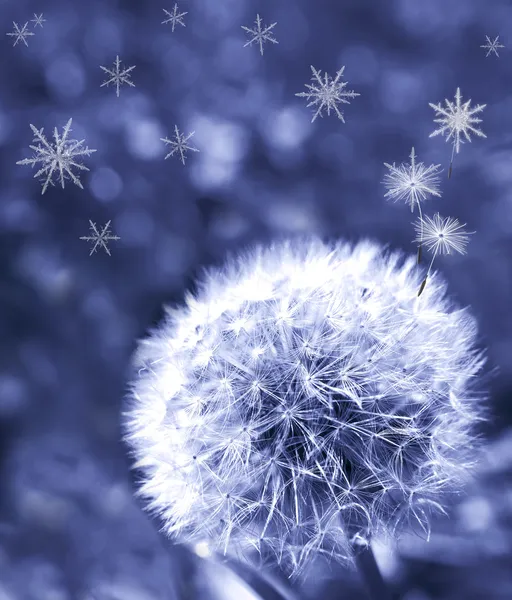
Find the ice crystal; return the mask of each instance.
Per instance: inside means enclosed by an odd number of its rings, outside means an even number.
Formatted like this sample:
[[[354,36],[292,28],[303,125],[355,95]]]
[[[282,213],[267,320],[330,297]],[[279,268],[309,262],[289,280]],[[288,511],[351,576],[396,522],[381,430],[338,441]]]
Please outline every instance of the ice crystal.
[[[27,21],[21,29],[20,29],[18,24],[13,21],[14,31],[6,34],[7,35],[15,38],[13,46],[16,46],[20,41],[24,43],[28,48],[28,44],[26,38],[30,36],[36,35],[32,32],[28,31],[28,23]]]
[[[446,134],[446,141],[452,141],[453,146],[452,151],[452,155],[449,172],[449,178],[451,175],[454,152],[459,153],[460,149],[460,145],[464,143],[460,136],[463,135],[467,141],[471,142],[471,134],[486,138],[487,136],[480,130],[476,126],[483,121],[474,115],[482,112],[486,105],[481,105],[471,108],[471,99],[463,103],[460,88],[457,88],[454,103],[445,98],[445,108],[440,104],[429,103],[429,106],[435,111],[438,118],[433,120],[441,126],[429,135],[429,137]]]
[[[37,26],[41,26],[39,27],[43,28],[43,22],[46,22],[46,19],[43,18],[43,13],[42,13],[39,15],[38,15],[34,13],[34,17],[36,17],[30,21],[33,23],[34,23],[34,30]]]
[[[390,173],[385,174],[383,183],[388,190],[384,196],[396,202],[400,201],[404,201],[409,204],[412,213],[416,205],[421,211],[421,202],[425,201],[430,195],[440,197],[439,187],[440,179],[438,175],[438,171],[442,165],[431,165],[426,168],[423,162],[416,163],[416,154],[413,146],[410,156],[411,160],[409,164],[402,164],[397,167],[395,163],[391,164],[383,163],[388,169]]]
[[[294,94],[299,97],[305,97],[309,102],[307,107],[313,106],[318,107],[312,119],[313,123],[318,116],[323,117],[322,112],[325,108],[329,117],[331,110],[335,111],[339,119],[344,123],[343,113],[338,108],[338,103],[350,104],[349,100],[361,95],[352,91],[346,91],[345,88],[349,83],[341,81],[345,67],[344,65],[338,72],[333,80],[326,72],[322,80],[321,71],[311,66],[313,84],[305,84],[309,91]]]
[[[505,46],[498,43],[499,37],[500,36],[496,36],[496,37],[492,42],[489,37],[490,36],[485,35],[487,43],[485,45],[481,45],[480,47],[488,50],[486,54],[486,58],[487,57],[492,53],[494,53],[498,58],[499,56],[497,49],[498,51],[498,48],[504,48]]]
[[[277,22],[271,24],[271,25],[262,28],[262,21],[259,15],[257,13],[255,24],[257,26],[252,29],[244,26],[241,27],[248,33],[253,36],[244,46],[252,45],[253,41],[259,43],[260,53],[263,56],[264,51],[263,46],[264,42],[268,41],[275,44],[278,44],[278,41],[272,37],[271,29],[276,26]]]
[[[111,256],[108,246],[108,242],[112,240],[119,240],[120,237],[113,235],[110,229],[110,220],[106,223],[101,231],[96,227],[96,224],[89,220],[92,235],[88,236],[83,236],[78,239],[88,241],[93,241],[94,245],[90,253],[90,256],[97,251],[98,247],[103,247],[107,254]]]
[[[195,132],[191,132],[186,137],[185,134],[179,132],[178,126],[175,126],[175,134],[173,139],[165,138],[160,138],[166,145],[170,145],[172,149],[165,157],[166,159],[172,156],[176,153],[179,153],[182,164],[185,164],[186,154],[187,151],[190,150],[195,152],[199,152],[199,150],[188,144],[188,140],[193,136]]]
[[[183,22],[183,18],[188,12],[178,13],[178,6],[175,2],[172,13],[165,9],[163,10],[169,18],[163,21],[162,24],[172,23],[172,32],[174,32],[176,24],[179,24],[184,27],[186,27],[185,23]]]
[[[470,315],[447,298],[446,286],[437,273],[421,301],[415,297],[420,277],[414,258],[388,252],[373,242],[327,244],[314,238],[252,248],[221,268],[208,271],[182,307],[169,308],[166,320],[138,347],[124,429],[142,476],[140,494],[148,500],[148,508],[163,519],[165,532],[190,545],[208,543],[222,553],[251,561],[255,553],[297,575],[317,556],[352,561],[356,540],[368,541],[376,534],[396,535],[414,524],[428,537],[430,512],[446,508],[446,492],[456,490],[475,461],[474,422],[482,416],[475,386],[485,358],[476,348],[476,324]]]
[[[45,177],[42,189],[43,195],[49,185],[54,185],[52,179],[56,175],[64,189],[66,179],[71,179],[74,184],[83,189],[78,176],[73,173],[73,168],[83,172],[90,170],[78,161],[81,157],[88,156],[97,151],[83,146],[84,140],[79,141],[67,138],[71,130],[72,119],[70,118],[63,130],[62,136],[58,132],[57,127],[54,128],[54,144],[50,144],[43,133],[43,127],[39,131],[32,123],[30,126],[34,134],[34,145],[28,146],[35,152],[34,156],[17,162],[18,165],[29,165],[33,167],[38,164],[42,165],[33,177],[37,178],[41,176]]]
[[[119,97],[120,86],[125,83],[132,87],[135,87],[135,85],[130,79],[131,77],[130,72],[137,67],[133,66],[129,67],[130,68],[121,69],[121,61],[117,55],[112,69],[108,69],[102,66],[99,67],[111,77],[109,79],[102,83],[100,87],[107,86],[113,82],[116,86],[116,96]]]

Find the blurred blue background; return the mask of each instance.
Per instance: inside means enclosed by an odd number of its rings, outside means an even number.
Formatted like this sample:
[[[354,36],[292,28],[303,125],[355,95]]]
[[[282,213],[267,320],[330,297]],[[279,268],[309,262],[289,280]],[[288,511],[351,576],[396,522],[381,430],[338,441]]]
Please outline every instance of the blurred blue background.
[[[179,0],[186,27],[161,24],[174,0],[0,0],[0,342],[0,600],[151,600],[189,598],[249,598],[221,570],[209,572],[198,557],[164,540],[135,498],[127,453],[120,440],[120,415],[130,359],[137,340],[162,316],[162,304],[180,301],[198,269],[222,261],[227,251],[285,234],[308,233],[353,239],[367,236],[414,253],[412,216],[407,206],[384,201],[383,163],[406,162],[413,144],[421,162],[443,164],[441,197],[429,200],[424,210],[458,218],[473,232],[467,255],[437,260],[459,302],[471,306],[481,325],[482,345],[489,347],[489,365],[500,369],[490,385],[492,462],[448,522],[439,523],[433,543],[407,543],[401,551],[382,550],[378,557],[387,576],[406,600],[512,598],[512,437],[506,431],[512,420],[512,7],[507,0]],[[31,168],[15,164],[30,155],[31,123],[50,137],[54,127],[61,129],[72,118],[72,136],[98,151],[84,160],[83,191],[71,183],[50,187],[44,196]],[[427,104],[453,98],[457,87],[474,104],[486,103],[481,127],[488,137],[465,144],[455,159],[452,179],[446,178],[451,148],[441,137],[429,139],[435,114]],[[333,76],[343,64],[348,87],[362,95],[343,107],[346,124],[332,115],[311,123],[312,111],[296,96],[311,79],[311,65]],[[302,597],[341,600],[359,595],[356,577],[335,567],[330,573],[320,567],[315,580],[296,592]],[[176,158],[163,159],[169,150],[159,139],[172,136],[176,124],[182,133],[196,132],[190,140],[200,153],[189,153],[185,166]],[[90,257],[90,244],[78,238],[89,235],[89,220],[103,226],[108,220],[119,239]],[[100,87],[117,55],[129,67],[135,87]],[[253,27],[257,12],[280,43],[245,47],[248,38],[241,26]],[[13,21],[36,33],[13,47]],[[505,45],[498,58],[481,48],[487,35]],[[32,29],[34,13],[44,15],[43,28]]]

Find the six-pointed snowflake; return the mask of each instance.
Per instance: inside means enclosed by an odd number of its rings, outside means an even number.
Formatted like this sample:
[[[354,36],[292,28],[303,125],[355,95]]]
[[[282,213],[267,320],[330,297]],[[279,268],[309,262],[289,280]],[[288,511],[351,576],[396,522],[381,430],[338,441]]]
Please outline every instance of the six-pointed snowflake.
[[[299,97],[305,97],[309,102],[306,107],[314,106],[318,107],[312,119],[313,123],[318,116],[323,117],[322,112],[325,108],[329,117],[331,110],[335,111],[339,119],[344,123],[343,113],[338,108],[338,103],[350,104],[349,100],[361,95],[352,91],[346,91],[345,88],[349,83],[341,81],[345,66],[338,71],[335,78],[333,80],[326,72],[322,80],[321,71],[311,66],[313,84],[305,84],[309,91],[294,94]]]
[[[505,46],[498,43],[499,38],[499,34],[492,42],[489,37],[489,36],[485,35],[487,43],[485,45],[481,45],[480,47],[488,50],[486,54],[486,57],[488,57],[492,51],[498,58],[499,56],[497,49],[498,51],[498,48],[504,48]]]
[[[461,134],[464,135],[467,141],[471,142],[470,133],[474,134],[481,137],[487,137],[484,133],[475,126],[482,122],[480,118],[473,116],[483,111],[486,105],[479,105],[470,109],[471,99],[462,104],[462,99],[460,88],[457,88],[455,96],[455,103],[445,99],[446,108],[439,104],[428,103],[429,105],[436,113],[437,118],[434,122],[440,124],[439,128],[431,133],[429,137],[446,134],[446,141],[452,140],[455,152],[459,154],[461,142]]]
[[[108,246],[108,242],[112,240],[118,241],[120,237],[113,235],[110,229],[110,220],[106,223],[101,231],[97,230],[96,224],[89,220],[90,226],[91,231],[93,235],[87,236],[83,236],[79,238],[80,240],[93,241],[94,245],[90,253],[90,256],[97,251],[98,247],[103,247],[107,254],[111,256]]]
[[[166,159],[172,156],[176,153],[179,153],[182,164],[185,164],[186,152],[189,150],[196,152],[200,151],[192,146],[188,145],[188,140],[193,136],[195,132],[191,132],[186,136],[179,132],[178,126],[175,126],[175,134],[173,139],[165,138],[160,138],[166,145],[169,144],[172,148],[170,152],[165,156],[165,160]]]
[[[48,186],[53,184],[52,178],[55,174],[64,189],[66,179],[71,179],[74,184],[83,189],[80,180],[73,172],[73,167],[84,172],[90,170],[79,162],[80,157],[89,156],[97,150],[82,147],[84,140],[78,141],[67,138],[71,130],[72,119],[70,118],[64,128],[60,137],[56,126],[54,130],[54,144],[49,143],[43,133],[43,127],[39,131],[32,123],[30,126],[34,134],[34,145],[28,146],[35,152],[34,156],[17,162],[16,164],[34,166],[39,163],[43,166],[35,173],[34,177],[46,176],[41,193],[44,194]]]
[[[36,35],[32,32],[28,31],[28,21],[24,25],[20,30],[18,23],[14,22],[13,21],[14,31],[6,34],[7,35],[15,38],[13,46],[16,46],[21,40],[28,48],[28,44],[26,38],[30,36]]]
[[[172,32],[174,32],[176,24],[180,24],[182,26],[186,26],[183,21],[183,17],[187,14],[187,12],[179,13],[178,10],[178,6],[175,2],[172,13],[165,9],[163,10],[169,18],[163,21],[162,24],[172,23]]]
[[[135,67],[135,65],[125,69],[121,69],[121,61],[117,55],[112,69],[110,70],[105,67],[101,66],[99,67],[111,77],[107,80],[99,87],[107,86],[111,83],[114,83],[116,86],[116,96],[119,97],[120,85],[125,83],[132,87],[135,87],[135,85],[130,79],[131,76],[130,73]]]
[[[271,25],[262,28],[262,21],[259,14],[257,14],[255,22],[256,27],[252,29],[247,27],[243,26],[242,27],[246,32],[253,36],[244,46],[252,45],[253,42],[258,42],[260,49],[260,54],[263,55],[263,43],[267,41],[276,44],[278,43],[276,39],[272,37],[271,29],[276,26],[277,22],[271,24]]]
[[[410,205],[412,213],[416,205],[421,209],[420,203],[426,200],[429,195],[440,197],[441,195],[438,188],[440,180],[438,175],[438,171],[441,165],[431,165],[427,168],[422,162],[416,163],[416,154],[413,146],[410,156],[411,162],[408,164],[402,164],[397,167],[394,162],[393,164],[383,163],[390,170],[384,177],[383,183],[388,190],[384,197],[391,199],[395,202],[404,201]]]
[[[39,27],[43,28],[43,22],[46,22],[46,19],[43,19],[43,13],[42,13],[39,15],[38,15],[34,13],[34,17],[36,17],[30,21],[34,23],[34,30],[37,26],[41,26]]]

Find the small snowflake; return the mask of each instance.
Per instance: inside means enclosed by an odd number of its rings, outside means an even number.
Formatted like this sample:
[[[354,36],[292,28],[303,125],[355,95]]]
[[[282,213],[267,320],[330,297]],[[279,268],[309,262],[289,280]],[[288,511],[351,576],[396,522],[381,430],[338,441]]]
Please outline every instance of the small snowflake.
[[[322,117],[322,111],[326,109],[328,117],[333,109],[341,121],[345,124],[343,114],[338,108],[338,103],[350,104],[348,98],[351,99],[361,95],[352,91],[347,91],[344,89],[349,83],[340,81],[346,67],[344,65],[337,73],[334,80],[326,73],[322,80],[321,71],[311,66],[313,85],[306,84],[308,91],[295,94],[298,97],[305,97],[309,102],[307,107],[316,106],[318,107],[312,119],[313,123],[318,116]]]
[[[440,180],[437,173],[441,165],[431,165],[426,168],[423,162],[416,163],[416,154],[413,146],[410,156],[411,162],[408,164],[402,164],[397,167],[394,162],[393,164],[383,163],[390,170],[384,177],[383,183],[388,190],[384,196],[396,202],[400,201],[404,201],[410,205],[412,212],[417,205],[421,210],[420,203],[426,200],[429,195],[440,197],[441,195],[438,188]]]
[[[169,18],[162,22],[162,24],[172,23],[172,32],[174,32],[176,24],[180,24],[184,27],[186,27],[185,23],[183,22],[183,18],[188,12],[178,13],[178,6],[175,2],[172,13],[165,9],[163,10]]]
[[[182,164],[185,164],[186,155],[186,151],[190,150],[195,152],[199,152],[199,150],[187,144],[188,140],[193,136],[195,132],[191,132],[186,136],[179,132],[178,126],[175,126],[175,135],[173,139],[165,138],[160,138],[167,146],[167,144],[171,145],[171,151],[165,156],[165,160],[166,159],[172,156],[176,153],[179,152]]]
[[[480,47],[488,50],[486,54],[486,58],[487,57],[492,53],[490,52],[494,53],[498,58],[499,56],[497,49],[498,51],[498,48],[504,48],[505,46],[498,43],[499,38],[499,34],[492,42],[489,37],[490,36],[485,35],[487,43],[485,45],[481,45]]]
[[[263,42],[270,41],[271,43],[278,44],[277,40],[272,37],[271,29],[272,30],[278,22],[273,23],[267,27],[262,28],[262,21],[258,13],[255,21],[256,27],[252,29],[247,27],[243,26],[242,27],[246,32],[253,36],[244,46],[252,45],[253,42],[258,42],[260,49],[260,53],[263,57]]]
[[[54,144],[49,143],[43,133],[43,127],[39,131],[32,123],[30,126],[34,134],[34,142],[38,145],[29,145],[30,149],[35,152],[35,156],[17,162],[16,164],[36,166],[39,162],[42,166],[33,177],[46,176],[42,190],[43,195],[49,184],[54,185],[52,178],[56,173],[63,189],[65,179],[71,179],[75,185],[83,189],[80,180],[73,172],[73,168],[84,171],[90,170],[75,159],[84,156],[89,156],[97,150],[82,147],[84,140],[79,141],[66,138],[71,130],[72,119],[70,118],[63,130],[62,137],[58,132],[57,127],[54,128]]]
[[[16,46],[21,40],[28,48],[28,44],[26,38],[26,37],[36,35],[32,32],[28,31],[27,27],[29,26],[27,21],[21,30],[16,22],[13,22],[14,27],[14,31],[5,35],[11,36],[15,38],[13,46]]]
[[[34,30],[35,28],[35,27],[40,26],[42,29],[43,27],[43,22],[46,22],[46,19],[43,19],[43,13],[41,13],[38,17],[38,15],[34,13],[34,17],[36,17],[30,21],[34,23]]]
[[[109,79],[102,83],[100,87],[107,86],[111,83],[115,83],[116,87],[116,96],[119,97],[120,85],[125,83],[132,87],[135,87],[135,85],[130,79],[131,76],[130,73],[136,66],[132,66],[121,71],[121,61],[117,55],[114,64],[114,68],[110,70],[105,67],[101,66],[99,67],[106,73],[112,77]]]
[[[474,134],[480,137],[487,137],[482,131],[475,126],[482,122],[480,118],[473,116],[483,111],[486,105],[479,105],[470,109],[471,99],[462,104],[462,98],[460,88],[457,88],[455,96],[455,103],[445,99],[446,108],[438,104],[429,103],[429,105],[436,113],[437,119],[433,120],[441,126],[429,135],[429,137],[446,134],[446,141],[452,140],[453,146],[452,151],[452,155],[448,177],[450,177],[452,168],[454,153],[459,153],[460,147],[464,142],[461,138],[462,133],[467,141],[471,142],[470,133]]]
[[[90,256],[97,251],[98,247],[103,247],[107,254],[111,256],[108,246],[108,242],[112,240],[116,241],[121,239],[120,237],[112,235],[112,233],[109,228],[111,222],[110,220],[106,223],[101,232],[97,229],[96,224],[89,220],[91,232],[92,230],[93,235],[89,236],[83,236],[79,238],[80,240],[93,241],[95,242],[93,247],[90,253]]]

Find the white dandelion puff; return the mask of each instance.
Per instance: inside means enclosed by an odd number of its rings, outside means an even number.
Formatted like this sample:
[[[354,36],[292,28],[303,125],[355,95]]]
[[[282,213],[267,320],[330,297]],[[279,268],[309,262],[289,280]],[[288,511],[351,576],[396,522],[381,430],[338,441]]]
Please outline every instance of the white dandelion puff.
[[[445,98],[445,108],[440,104],[429,103],[429,106],[435,110],[437,118],[433,121],[441,126],[429,135],[430,138],[439,135],[446,136],[446,141],[452,141],[452,154],[448,176],[451,177],[452,168],[454,153],[459,153],[460,147],[465,141],[460,136],[464,136],[465,140],[471,142],[471,134],[486,138],[487,136],[476,126],[483,121],[475,115],[483,111],[487,104],[479,105],[471,109],[471,99],[463,103],[460,88],[457,88],[454,103]]]
[[[311,66],[313,84],[304,84],[308,88],[307,92],[296,93],[295,96],[300,97],[305,97],[309,102],[306,107],[318,107],[311,121],[314,122],[318,116],[322,117],[322,111],[326,110],[329,117],[332,109],[338,117],[345,124],[343,113],[338,108],[339,103],[350,104],[350,99],[360,96],[360,94],[350,90],[344,90],[348,83],[341,80],[345,69],[345,65],[336,73],[336,77],[333,80],[326,72],[323,79],[320,71]]]
[[[293,575],[300,574],[319,555],[351,563],[359,546],[369,544],[376,533],[395,536],[415,522],[428,538],[430,511],[445,510],[449,491],[457,490],[473,466],[477,445],[472,426],[482,413],[474,391],[484,362],[483,354],[476,350],[476,326],[471,316],[446,297],[446,285],[436,273],[420,304],[415,296],[420,277],[413,258],[390,252],[371,242],[328,244],[314,238],[254,247],[221,268],[208,271],[182,306],[169,308],[166,320],[138,348],[124,426],[142,481],[140,494],[147,499],[147,507],[162,519],[165,531],[178,541],[252,562],[258,554],[269,557]],[[458,403],[450,401],[452,392],[457,394]]]

